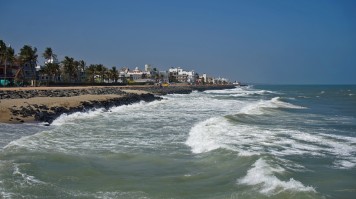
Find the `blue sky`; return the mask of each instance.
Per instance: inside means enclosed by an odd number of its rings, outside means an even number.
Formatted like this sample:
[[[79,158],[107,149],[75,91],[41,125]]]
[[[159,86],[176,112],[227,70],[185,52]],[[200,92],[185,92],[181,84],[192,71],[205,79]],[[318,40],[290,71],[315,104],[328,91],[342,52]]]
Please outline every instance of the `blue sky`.
[[[35,46],[41,54],[46,47],[51,47],[60,59],[67,56],[85,60],[87,64],[101,63],[108,67],[117,66],[142,67],[147,63],[160,69],[167,69],[172,66],[178,66],[215,76],[222,76],[235,80],[252,83],[291,84],[356,84],[356,1],[336,0],[191,0],[108,0],[98,1],[78,0],[74,1],[66,0],[0,0],[0,38],[14,47],[17,53],[24,44]]]

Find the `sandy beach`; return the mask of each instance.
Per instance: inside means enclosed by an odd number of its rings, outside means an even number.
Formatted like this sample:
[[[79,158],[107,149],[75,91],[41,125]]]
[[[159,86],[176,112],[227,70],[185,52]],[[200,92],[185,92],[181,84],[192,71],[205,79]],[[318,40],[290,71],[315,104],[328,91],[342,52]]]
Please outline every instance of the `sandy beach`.
[[[56,107],[61,107],[68,108],[75,107],[79,106],[82,102],[89,101],[107,101],[108,99],[119,98],[123,96],[117,95],[81,95],[83,96],[63,97],[38,97],[26,99],[4,99],[0,101],[0,122],[9,123],[21,123],[21,121],[27,122],[31,122],[35,121],[33,117],[28,117],[14,116],[10,110],[10,108],[15,109],[28,106],[32,106],[37,105],[39,106],[44,105],[49,108]]]
[[[189,93],[193,90],[222,89],[229,87],[217,86],[176,86],[168,87],[146,86],[80,86],[76,87],[26,87],[0,88],[0,123],[15,123],[34,122],[39,120],[36,115],[50,114],[54,117],[61,113],[70,113],[74,111],[83,111],[89,108],[104,106],[106,107],[119,105],[123,104],[119,101],[122,99],[123,103],[126,104],[134,103],[141,100],[154,100],[152,94],[159,95],[163,95],[173,93]]]
[[[84,95],[68,97],[36,97],[25,99],[24,98],[18,99],[0,99],[0,122],[5,123],[13,123],[34,122],[35,120],[34,116],[24,117],[20,115],[14,115],[11,110],[19,110],[24,107],[29,107],[46,106],[49,110],[53,107],[62,107],[68,109],[80,106],[84,102],[96,101],[103,102],[107,101],[111,99],[115,99],[120,98],[126,95],[121,94],[121,95],[114,94],[107,94],[103,95]],[[96,87],[30,87],[8,88],[1,88],[0,91],[20,91],[43,90],[59,90],[63,91],[77,89],[86,89],[109,88],[111,87],[98,86]],[[139,95],[143,94],[147,94],[148,92],[140,90],[123,89],[122,91],[128,94],[135,94]]]

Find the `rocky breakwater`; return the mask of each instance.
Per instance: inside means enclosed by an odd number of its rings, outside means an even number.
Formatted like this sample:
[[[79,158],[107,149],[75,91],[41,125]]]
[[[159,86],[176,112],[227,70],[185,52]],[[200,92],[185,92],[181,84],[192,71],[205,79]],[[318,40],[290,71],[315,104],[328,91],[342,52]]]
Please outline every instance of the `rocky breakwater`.
[[[159,95],[176,94],[188,94],[195,90],[198,91],[213,90],[232,89],[237,87],[234,85],[229,84],[227,85],[192,85],[180,86],[172,85],[165,87],[156,86],[144,87],[138,87],[140,86],[129,88],[132,89],[143,90],[148,92],[151,93]]]
[[[70,97],[84,95],[94,95],[115,94],[119,94],[117,95],[125,94],[125,92],[118,88],[112,87],[104,87],[100,88],[96,87],[90,87],[92,88],[74,89],[39,89],[17,90],[0,90],[0,100],[3,99],[27,99],[37,97]]]
[[[70,89],[52,90],[37,90],[15,91],[0,91],[0,111],[1,117],[0,115],[1,122],[15,123],[32,122],[34,121],[45,122],[49,125],[55,119],[64,113],[69,114],[76,112],[84,112],[92,109],[99,108],[110,109],[111,107],[132,104],[140,101],[144,101],[148,102],[160,99],[162,98],[146,92],[126,92],[118,88],[109,87],[109,88]]]
[[[148,94],[128,94],[124,96],[110,99],[102,100],[93,100],[80,102],[80,106],[70,107],[54,106],[50,108],[43,106],[37,106],[38,108],[29,106],[23,109],[19,114],[25,114],[28,116],[34,116],[35,120],[38,121],[47,122],[49,125],[55,119],[64,113],[69,114],[76,112],[84,112],[90,110],[99,108],[103,108],[107,110],[115,106],[128,105],[142,101],[149,102],[162,98],[157,97],[152,94],[146,93]]]

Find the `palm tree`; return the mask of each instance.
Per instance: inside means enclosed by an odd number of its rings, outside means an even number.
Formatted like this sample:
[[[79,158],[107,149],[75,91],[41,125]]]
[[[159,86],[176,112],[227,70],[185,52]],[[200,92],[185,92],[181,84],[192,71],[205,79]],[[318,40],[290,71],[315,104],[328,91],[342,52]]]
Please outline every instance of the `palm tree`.
[[[101,83],[105,82],[104,81],[104,76],[107,69],[106,68],[106,67],[101,64],[97,64],[99,65],[96,65],[96,72],[100,75]]]
[[[104,69],[104,81],[106,78],[107,82],[108,83],[109,83],[111,78],[111,75],[110,70],[108,70],[105,66]]]
[[[24,45],[23,48],[20,49],[19,57],[20,65],[21,63],[22,80],[27,79],[28,76],[30,76],[32,81],[36,80],[35,79],[36,72],[35,68],[37,61],[38,56],[37,53],[37,48],[33,48],[29,45]]]
[[[52,49],[49,47],[47,47],[42,55],[47,61],[47,62],[51,62],[53,63],[56,61],[54,61],[57,57],[57,55],[53,53]]]
[[[96,72],[96,65],[92,64],[91,65],[90,64],[88,68],[86,68],[85,72],[86,70],[87,77],[91,83],[94,83]]]
[[[7,71],[8,69],[7,67],[10,63],[10,66],[14,63],[15,59],[15,54],[14,49],[10,47],[10,45],[7,47],[5,43],[1,40],[0,41],[0,64],[4,63],[4,80],[4,85],[8,84],[7,83],[6,81],[7,77]]]
[[[79,82],[80,80],[81,75],[80,77],[79,61],[74,60],[73,64],[75,69],[75,74],[74,72],[73,77],[75,82]]]
[[[56,77],[59,75],[60,71],[59,64],[57,63],[46,63],[44,67],[40,70],[40,73],[48,75],[50,78],[47,79],[47,85],[48,85],[50,80],[56,82]]]
[[[113,66],[111,70],[110,68],[110,72],[109,70],[111,78],[114,79],[114,82],[117,83],[118,77],[119,79],[118,72],[115,66]]]
[[[4,40],[0,40],[0,63],[4,63],[4,65],[6,60],[7,64],[13,64],[13,63],[15,60],[15,54],[14,49],[9,45],[10,46],[6,46],[6,44],[2,41]]]
[[[66,74],[67,74],[69,82],[72,82],[72,78],[73,80],[76,76],[77,70],[77,64],[76,66],[74,58],[66,56],[65,57],[63,61],[62,62],[65,75]]]
[[[86,70],[86,62],[85,64],[84,60],[80,60],[79,62],[78,60],[78,76],[81,83],[82,81],[85,77],[84,77]]]

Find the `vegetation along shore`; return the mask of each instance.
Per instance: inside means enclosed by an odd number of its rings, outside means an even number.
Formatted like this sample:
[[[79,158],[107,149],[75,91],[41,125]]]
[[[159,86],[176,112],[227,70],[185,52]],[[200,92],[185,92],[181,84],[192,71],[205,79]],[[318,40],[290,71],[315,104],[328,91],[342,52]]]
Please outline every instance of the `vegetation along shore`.
[[[74,112],[90,110],[94,108],[103,108],[108,109],[114,106],[126,105],[141,101],[149,102],[154,100],[161,99],[160,95],[176,93],[184,94],[191,93],[193,90],[202,91],[209,89],[220,89],[233,88],[237,84],[234,85],[225,78],[220,77],[216,78],[203,73],[198,73],[193,70],[185,70],[181,67],[171,67],[166,70],[161,70],[149,64],[145,64],[144,69],[140,71],[139,67],[130,68],[126,66],[118,67],[114,66],[110,69],[102,64],[89,64],[88,66],[84,60],[77,60],[69,56],[64,56],[63,60],[59,60],[51,48],[47,47],[42,54],[45,61],[42,65],[38,63],[38,53],[37,48],[29,45],[24,45],[16,55],[14,48],[0,39],[0,122],[15,123],[33,122],[35,121],[51,123],[57,117],[64,113],[70,114]]]

